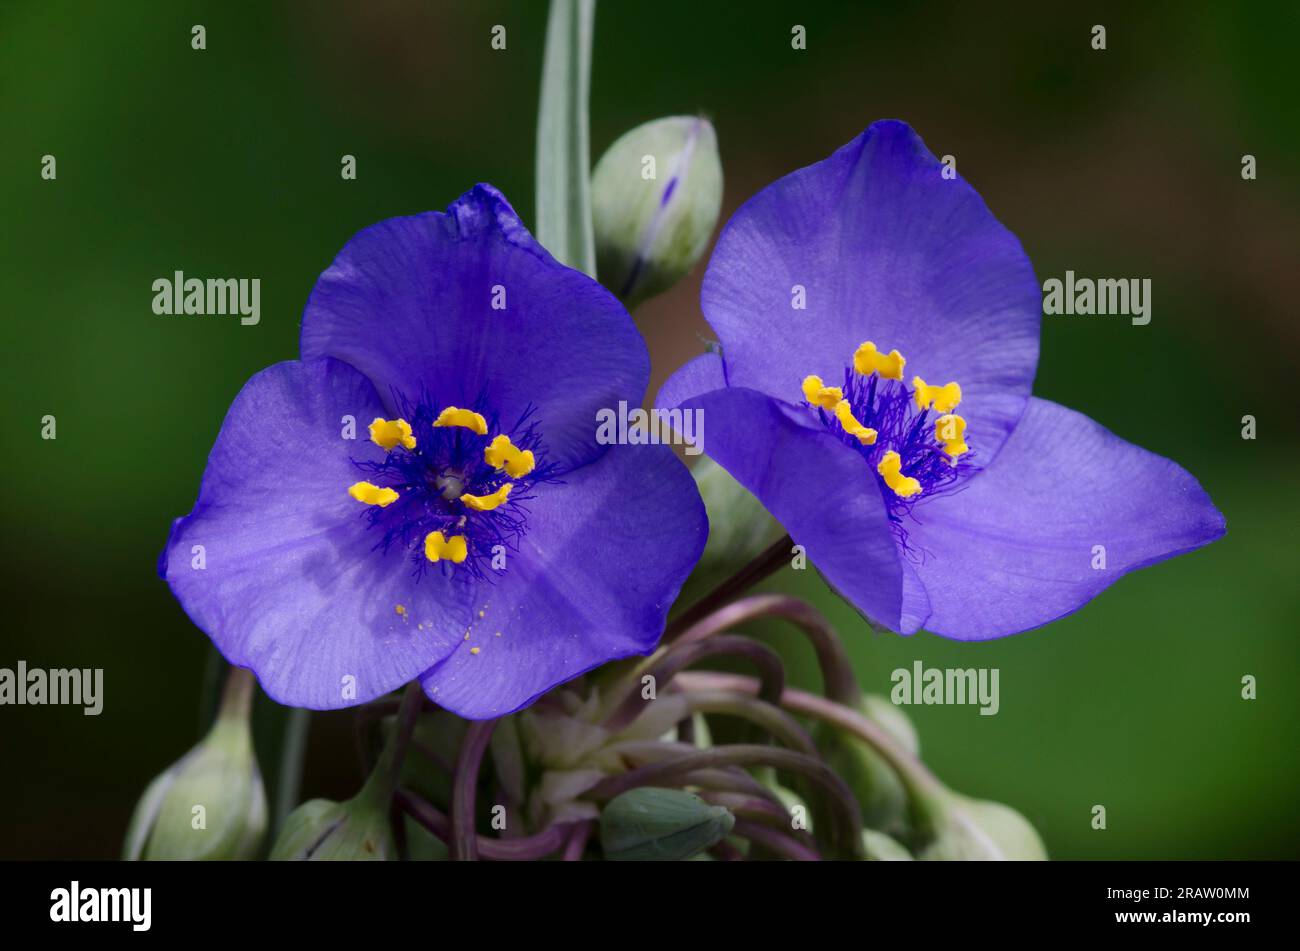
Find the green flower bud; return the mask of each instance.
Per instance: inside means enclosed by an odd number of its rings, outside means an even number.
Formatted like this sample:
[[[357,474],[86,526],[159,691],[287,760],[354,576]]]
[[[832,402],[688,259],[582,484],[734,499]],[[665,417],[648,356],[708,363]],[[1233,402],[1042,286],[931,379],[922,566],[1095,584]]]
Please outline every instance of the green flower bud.
[[[404,753],[418,722],[418,713],[423,697],[416,684],[410,684],[404,693],[396,719],[400,725],[389,740],[360,791],[352,798],[342,802],[320,799],[304,802],[287,817],[269,857],[272,861],[385,861],[397,858],[396,842],[393,834],[391,809],[395,788],[403,775],[405,763]],[[434,720],[429,726],[432,737],[444,732],[445,724]]]
[[[688,859],[721,841],[732,829],[735,817],[723,806],[711,806],[693,794],[678,790],[648,787],[641,787],[626,792],[611,800],[602,811],[600,821],[601,842],[605,858],[613,860],[643,860],[673,861]]]
[[[920,850],[917,857],[924,860],[1047,860],[1046,849],[1035,830],[1024,817],[1010,807],[996,802],[973,799],[945,789],[923,796],[918,806],[928,833],[927,842]]]
[[[128,829],[123,854],[124,860],[221,860],[256,858],[267,827],[267,802],[262,780],[254,755],[249,720],[254,681],[250,672],[235,667],[230,671],[218,716],[206,737],[173,766],[153,780],[139,802]]]
[[[722,173],[715,132],[707,119],[692,117],[670,117],[646,123],[622,135],[597,162],[592,177],[592,208],[599,280],[630,307],[670,287],[693,267],[705,250],[718,219],[722,195]]]
[[[269,857],[277,861],[390,860],[396,855],[386,798],[375,794],[369,782],[356,797],[341,803],[322,799],[311,800],[302,804],[289,815]]]

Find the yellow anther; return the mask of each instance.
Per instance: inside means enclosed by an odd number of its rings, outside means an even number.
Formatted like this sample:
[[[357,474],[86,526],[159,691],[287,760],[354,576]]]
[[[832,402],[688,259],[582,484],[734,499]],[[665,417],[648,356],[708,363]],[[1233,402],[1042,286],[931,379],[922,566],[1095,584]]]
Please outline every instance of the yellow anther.
[[[370,437],[372,441],[386,450],[391,450],[400,443],[406,450],[414,449],[416,445],[416,440],[412,434],[412,428],[403,418],[390,421],[382,418],[375,418],[369,427]]]
[[[854,367],[859,374],[867,376],[874,372],[878,373],[882,378],[902,380],[904,367],[906,360],[896,349],[887,354],[880,353],[873,342],[867,341],[860,345],[854,355]]]
[[[460,501],[472,510],[479,511],[491,511],[505,503],[513,487],[512,483],[506,483],[491,494],[480,496],[466,493],[460,496]]]
[[[834,407],[834,413],[844,431],[855,437],[864,445],[873,445],[876,441],[877,431],[863,425],[853,416],[851,407],[847,400],[840,400]]]
[[[920,482],[914,478],[901,475],[901,457],[897,452],[892,450],[885,453],[878,464],[877,469],[889,488],[902,498],[907,498],[921,492]]]
[[[441,532],[432,532],[427,535],[425,541],[425,553],[428,560],[435,563],[445,558],[456,564],[464,562],[467,556],[467,544],[465,536],[456,535],[447,540]]]
[[[382,488],[366,481],[361,481],[350,486],[348,490],[349,495],[356,500],[368,505],[376,505],[383,508],[400,498],[398,492],[391,488],[386,487]]]
[[[964,439],[966,423],[962,417],[954,414],[948,414],[940,417],[936,420],[935,431],[936,439],[943,444],[944,450],[954,464],[961,455],[970,450]]]
[[[914,376],[913,380],[914,394],[917,406],[922,410],[927,409],[932,405],[940,413],[949,413],[960,404],[962,397],[961,386],[955,382],[950,382],[943,386],[929,385],[919,376]]]
[[[825,386],[821,378],[816,375],[809,375],[802,381],[802,392],[807,402],[825,409],[834,410],[836,406],[843,398],[842,388]]]
[[[469,429],[479,435],[486,435],[487,431],[486,421],[483,416],[470,410],[449,406],[442,411],[433,423],[433,427],[461,427]]]
[[[535,466],[535,458],[532,450],[519,450],[506,435],[497,435],[484,451],[485,461],[499,471],[503,471],[513,478],[520,478],[531,472]]]

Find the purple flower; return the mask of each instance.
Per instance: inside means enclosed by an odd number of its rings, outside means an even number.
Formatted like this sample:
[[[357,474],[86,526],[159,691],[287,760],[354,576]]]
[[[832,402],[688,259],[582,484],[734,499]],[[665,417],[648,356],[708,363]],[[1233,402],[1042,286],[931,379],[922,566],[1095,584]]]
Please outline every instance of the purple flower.
[[[253,377],[235,399],[216,440],[193,512],[175,522],[159,568],[185,609],[231,663],[253,669],[268,694],[282,703],[324,710],[364,702],[418,677],[434,702],[467,718],[489,718],[515,711],[552,687],[608,660],[651,651],[663,630],[666,613],[703,547],[708,525],[690,474],[665,445],[598,446],[596,413],[623,400],[639,405],[648,377],[648,353],[628,314],[611,294],[587,277],[556,262],[528,233],[502,195],[481,184],[442,213],[389,219],[356,235],[317,282],[302,319],[301,360],[274,365]]]
[[[1127,572],[1199,547],[1223,535],[1225,522],[1194,478],[1174,463],[1125,442],[1081,414],[1030,395],[1038,354],[1041,297],[1033,269],[1016,238],[997,221],[966,181],[943,176],[943,168],[907,124],[881,121],[826,160],[780,179],[746,203],[723,230],[703,282],[702,307],[722,346],[679,369],[659,394],[659,407],[701,409],[707,422],[704,450],[760,499],[837,590],[872,620],[906,634],[921,628],[962,641],[988,639],[1027,630],[1071,613]]]

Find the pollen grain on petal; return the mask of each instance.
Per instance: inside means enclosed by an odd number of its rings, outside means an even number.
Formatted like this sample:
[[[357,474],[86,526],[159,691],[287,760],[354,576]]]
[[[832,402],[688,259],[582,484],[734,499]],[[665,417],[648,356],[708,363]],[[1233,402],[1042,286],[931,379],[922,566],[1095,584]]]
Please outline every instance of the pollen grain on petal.
[[[442,532],[436,531],[428,534],[425,539],[425,554],[428,561],[436,563],[444,558],[456,564],[464,563],[467,556],[467,544],[465,536],[461,535],[453,536],[449,539],[445,538]]]
[[[946,414],[936,419],[935,430],[936,439],[943,445],[944,452],[950,457],[951,461],[954,465],[959,457],[969,451],[969,447],[965,441],[966,422],[963,417],[953,414]]]
[[[822,378],[816,375],[809,375],[802,381],[802,390],[805,400],[809,403],[827,410],[833,410],[839,402],[843,401],[843,390],[838,387],[831,387],[824,385]]]
[[[514,446],[507,435],[497,435],[484,451],[485,461],[499,471],[503,471],[513,478],[520,478],[530,473],[535,468],[535,457],[531,450],[521,450]]]
[[[921,488],[920,482],[915,478],[904,476],[901,472],[901,456],[895,451],[891,450],[885,453],[877,465],[877,470],[884,480],[887,486],[897,495],[903,498],[908,498],[920,492]]]
[[[842,399],[834,405],[834,414],[845,432],[855,437],[862,445],[871,445],[875,443],[878,435],[876,430],[865,426],[853,415],[851,406],[847,400]]]
[[[391,450],[399,444],[410,451],[416,447],[416,440],[412,433],[412,428],[405,419],[387,420],[377,416],[369,426],[370,437],[373,442],[386,450]]]
[[[399,493],[394,489],[387,487],[379,487],[367,481],[361,481],[349,486],[348,493],[353,499],[368,505],[376,505],[382,508],[387,506],[399,498]]]
[[[487,435],[487,425],[483,416],[477,412],[453,406],[449,406],[442,410],[432,424],[435,427],[461,427],[469,429],[479,435]]]
[[[923,410],[927,409],[931,406],[940,413],[949,413],[959,405],[962,399],[962,393],[960,385],[955,382],[950,382],[944,385],[929,385],[920,376],[913,376],[913,382],[914,394],[917,406]]]
[[[866,341],[859,346],[853,357],[854,368],[859,375],[868,376],[874,372],[886,379],[902,380],[906,360],[896,348],[887,354],[880,353],[872,341]]]
[[[461,495],[460,500],[469,508],[476,511],[491,511],[505,503],[513,487],[513,483],[505,483],[492,493],[485,495],[475,495],[467,493]]]

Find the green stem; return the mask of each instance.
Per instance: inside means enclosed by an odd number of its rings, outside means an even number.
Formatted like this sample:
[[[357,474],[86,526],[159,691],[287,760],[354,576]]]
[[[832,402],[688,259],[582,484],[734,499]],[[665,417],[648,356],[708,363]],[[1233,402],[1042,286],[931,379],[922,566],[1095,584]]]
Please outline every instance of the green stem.
[[[378,808],[386,808],[390,805],[401,778],[404,763],[418,719],[424,704],[424,693],[418,681],[413,681],[405,688],[397,714],[393,733],[357,797],[369,797]]]
[[[779,539],[669,623],[663,635],[663,642],[671,642],[694,625],[788,564],[793,543],[788,534]]]
[[[200,689],[198,734],[201,738],[208,732],[216,716],[225,675],[230,667],[215,646],[209,646],[205,660]]]
[[[310,725],[310,710],[295,708],[289,711],[286,718],[277,777],[277,783],[273,813],[273,832],[278,834],[285,820],[297,804],[301,789],[301,781],[305,760],[307,741]]]
[[[231,667],[226,677],[217,714],[217,718],[230,718],[247,722],[250,714],[257,681],[251,671],[237,667]]]

